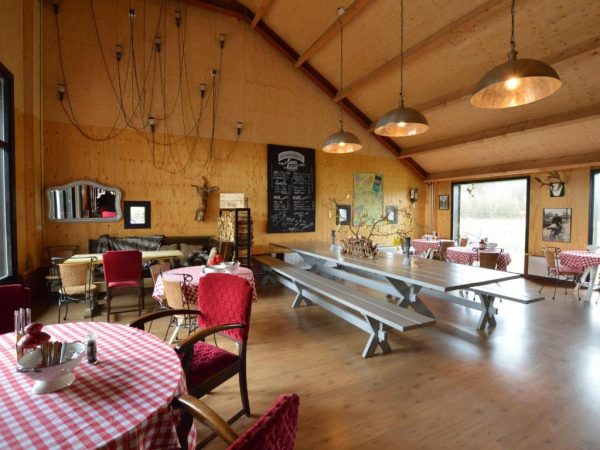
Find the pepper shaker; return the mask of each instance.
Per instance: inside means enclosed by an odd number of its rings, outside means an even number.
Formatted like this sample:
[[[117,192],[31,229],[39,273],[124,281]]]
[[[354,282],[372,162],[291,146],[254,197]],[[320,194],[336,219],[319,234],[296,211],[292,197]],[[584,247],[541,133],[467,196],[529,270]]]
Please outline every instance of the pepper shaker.
[[[88,363],[93,364],[97,363],[97,353],[96,336],[95,332],[93,332],[88,336],[87,347],[87,357]]]

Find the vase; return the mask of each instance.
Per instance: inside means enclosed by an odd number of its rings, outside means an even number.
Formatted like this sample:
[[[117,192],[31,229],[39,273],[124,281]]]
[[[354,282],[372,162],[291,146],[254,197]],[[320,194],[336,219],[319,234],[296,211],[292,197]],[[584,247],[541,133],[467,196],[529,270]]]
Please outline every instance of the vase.
[[[410,256],[411,238],[409,237],[405,237],[403,243],[403,249],[404,257],[403,264],[405,265],[409,265],[411,264],[410,260]]]

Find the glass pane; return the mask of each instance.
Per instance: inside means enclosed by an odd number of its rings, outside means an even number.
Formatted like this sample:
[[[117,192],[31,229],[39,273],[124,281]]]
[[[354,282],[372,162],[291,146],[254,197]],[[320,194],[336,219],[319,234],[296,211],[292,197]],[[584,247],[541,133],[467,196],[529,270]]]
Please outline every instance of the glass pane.
[[[12,273],[11,261],[9,257],[11,253],[10,244],[10,230],[9,226],[10,208],[9,202],[7,197],[9,192],[9,164],[8,151],[0,147],[0,198],[0,279],[7,277]]]
[[[5,132],[6,127],[5,124],[7,121],[6,115],[7,113],[7,109],[5,106],[5,89],[4,78],[0,77],[0,141],[6,141]]]
[[[470,241],[480,242],[479,240],[488,238],[488,242],[497,243],[499,247],[509,251],[521,253],[525,250],[527,194],[527,181],[523,179],[502,181],[486,182],[459,185],[458,207],[454,210],[458,212],[458,236],[468,236]]]
[[[600,245],[600,172],[594,175],[593,180],[593,232],[592,245]]]

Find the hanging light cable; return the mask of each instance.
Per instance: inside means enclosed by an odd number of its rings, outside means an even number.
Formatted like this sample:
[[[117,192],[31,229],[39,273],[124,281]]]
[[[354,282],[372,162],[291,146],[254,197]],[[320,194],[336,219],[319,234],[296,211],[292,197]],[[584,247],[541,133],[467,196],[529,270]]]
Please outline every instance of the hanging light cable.
[[[401,34],[400,77],[400,102],[399,107],[388,112],[378,120],[374,130],[376,134],[391,137],[399,137],[412,136],[426,132],[429,128],[428,122],[424,115],[415,109],[405,107],[403,83],[404,62],[404,1],[401,1]]]
[[[515,32],[515,0],[512,0],[511,11],[511,49],[508,55],[508,61],[492,69],[482,78],[477,87],[476,93],[471,97],[471,103],[477,107],[487,109],[496,109],[513,107],[535,102],[551,95],[559,89],[561,85],[560,77],[552,67],[540,61],[531,59],[517,59]]]
[[[361,150],[362,146],[358,138],[353,134],[344,130],[343,117],[342,99],[339,103],[339,117],[340,131],[331,135],[326,139],[322,148],[323,152],[340,154],[353,152]],[[340,27],[340,92],[343,92],[343,23],[341,18],[346,11],[344,7],[337,8],[338,20]]]

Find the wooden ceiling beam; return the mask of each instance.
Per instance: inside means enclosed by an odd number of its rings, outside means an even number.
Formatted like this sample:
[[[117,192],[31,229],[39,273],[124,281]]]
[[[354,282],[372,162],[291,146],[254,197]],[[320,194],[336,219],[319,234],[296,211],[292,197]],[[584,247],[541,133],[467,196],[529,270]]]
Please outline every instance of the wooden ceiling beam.
[[[188,3],[200,7],[232,16],[251,24],[255,14],[248,8],[234,0],[184,0]],[[262,21],[258,21],[254,29],[259,34],[287,59],[293,63],[298,59],[299,55],[288,43]],[[337,93],[337,88],[307,61],[298,68],[333,100]],[[348,99],[342,103],[342,108],[355,118],[365,129],[369,130],[372,120]],[[401,148],[392,139],[372,134],[380,142],[396,157],[401,154]],[[423,180],[427,176],[427,172],[411,158],[403,158],[405,165]]]
[[[484,18],[492,18],[503,0],[488,0],[488,1],[472,10],[429,36],[411,47],[404,51],[404,62],[418,56],[421,57],[447,41],[447,36],[458,28],[463,27],[476,20],[480,23]],[[393,69],[400,63],[401,55],[398,54],[387,62],[377,67],[361,77],[346,86],[338,95],[335,100],[339,101],[343,98],[347,97],[362,87],[373,79],[384,74]]]
[[[251,22],[251,28],[255,28],[259,21],[261,21],[263,17],[267,14],[270,8],[272,7],[276,0],[262,0],[261,4],[258,10],[255,14],[254,17]]]
[[[417,110],[423,112],[446,106],[452,103],[469,99],[476,90],[477,83],[467,86],[420,104],[413,106]],[[600,45],[600,35],[575,45],[557,53],[548,58],[545,62],[550,65],[555,65],[597,49]]]
[[[593,104],[585,107],[570,111],[562,112],[538,118],[516,123],[501,126],[491,129],[451,138],[402,150],[398,158],[406,158],[441,150],[454,146],[467,144],[480,141],[524,132],[555,125],[581,120],[600,115],[600,104]]]
[[[339,20],[337,19],[332,22],[325,31],[318,36],[299,57],[294,65],[298,68],[314,55],[330,40],[337,34],[340,20],[345,25],[351,21],[355,16],[369,4],[374,2],[369,0],[355,0],[346,10],[343,16]]]
[[[483,179],[505,176],[521,175],[550,170],[561,170],[570,169],[600,165],[600,152],[595,152],[577,155],[568,155],[552,158],[522,161],[484,167],[435,173],[427,176],[426,181],[432,182]]]

